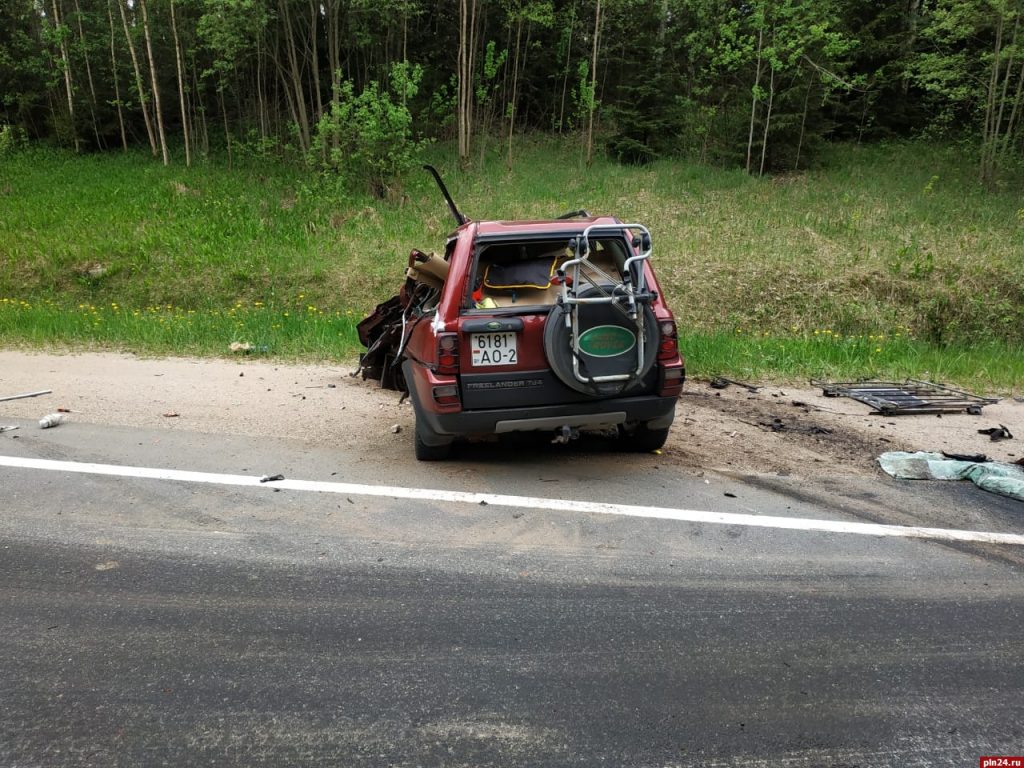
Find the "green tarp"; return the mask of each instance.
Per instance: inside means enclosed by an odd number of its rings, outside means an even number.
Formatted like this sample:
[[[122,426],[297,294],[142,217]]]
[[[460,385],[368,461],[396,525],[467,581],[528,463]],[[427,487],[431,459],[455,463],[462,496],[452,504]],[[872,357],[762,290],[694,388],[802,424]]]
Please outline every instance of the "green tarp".
[[[920,452],[889,452],[878,457],[879,464],[885,472],[896,478],[908,479],[970,480],[982,489],[1024,501],[1024,466],[995,462],[972,462],[951,459],[940,453]]]

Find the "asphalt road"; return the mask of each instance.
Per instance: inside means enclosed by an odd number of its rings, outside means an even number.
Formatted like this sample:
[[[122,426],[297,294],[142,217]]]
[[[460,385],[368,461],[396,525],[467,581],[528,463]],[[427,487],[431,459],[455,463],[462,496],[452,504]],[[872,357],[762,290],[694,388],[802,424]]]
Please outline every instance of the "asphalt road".
[[[0,766],[843,766],[977,766],[979,755],[1024,754],[1024,585],[1020,547],[967,544],[365,496],[313,493],[0,467]],[[659,466],[657,457],[620,456],[605,449],[558,451],[532,446],[480,448],[443,467],[414,465],[409,457],[352,455],[293,443],[73,425],[43,432],[26,427],[17,438],[0,434],[0,455],[427,488],[478,491],[816,519],[877,522],[1024,533],[1023,508],[966,486],[823,478],[814,482],[721,476]]]

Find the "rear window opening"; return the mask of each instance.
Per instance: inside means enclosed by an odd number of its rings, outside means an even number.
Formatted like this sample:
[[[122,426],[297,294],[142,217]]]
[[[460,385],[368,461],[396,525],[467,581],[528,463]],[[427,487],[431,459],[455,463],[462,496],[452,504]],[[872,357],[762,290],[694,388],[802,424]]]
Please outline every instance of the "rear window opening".
[[[467,313],[520,310],[546,311],[557,302],[562,287],[557,281],[557,270],[573,257],[566,238],[553,241],[539,240],[479,243],[471,283],[471,292],[464,305]],[[593,267],[607,275],[608,282],[617,283],[622,279],[622,270],[627,256],[627,244],[620,238],[591,238],[589,260]]]

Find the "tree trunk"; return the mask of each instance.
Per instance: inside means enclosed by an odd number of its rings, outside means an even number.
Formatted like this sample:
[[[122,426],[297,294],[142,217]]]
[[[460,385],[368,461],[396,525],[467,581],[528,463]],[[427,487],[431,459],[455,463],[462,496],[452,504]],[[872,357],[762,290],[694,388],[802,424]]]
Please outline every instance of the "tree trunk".
[[[1002,141],[1000,154],[1004,157],[1009,149],[1018,118],[1024,98],[1024,64],[1022,64],[1018,77],[1016,91],[1012,108]]]
[[[184,71],[180,41],[177,29],[174,0],[170,0],[170,13],[172,33],[175,50],[177,77],[179,89],[179,103],[181,115],[185,152],[186,166],[191,167],[191,149],[189,123],[186,102]]]
[[[146,0],[137,0],[142,14],[144,37],[145,37],[154,101],[154,108],[158,130],[158,134],[163,163],[165,166],[169,165],[169,155],[163,123],[161,101],[158,84],[156,67],[153,52],[146,4]]]
[[[1001,67],[1002,43],[1004,20],[1000,12],[992,58],[992,64],[986,101],[986,109],[982,141],[980,179],[983,184],[988,185],[992,182],[994,175],[994,170],[992,162],[993,148],[993,135],[996,128],[995,122],[998,84]]]
[[[74,0],[76,22],[85,65],[90,94],[90,111],[95,139],[97,148],[105,148],[105,144],[100,134],[98,125],[97,114],[98,102],[94,82],[91,71],[91,64],[82,23],[80,5],[78,0]]]
[[[209,157],[209,139],[206,115],[206,108],[202,94],[203,90],[200,85],[197,73],[199,69],[193,51],[192,70],[192,90],[196,96],[193,102],[193,125],[198,125],[197,135],[194,140],[194,144],[199,150],[203,157]]]
[[[763,176],[764,172],[770,125],[772,115],[773,103],[775,88],[774,84],[775,80],[775,66],[771,65],[770,80],[769,99],[767,107],[765,123],[763,132],[759,173],[759,177]]]
[[[563,130],[567,87],[571,64],[572,44],[575,22],[575,1],[571,8],[569,34],[567,44],[566,57],[562,91],[558,124],[558,130],[560,136]]]
[[[916,44],[917,32],[920,14],[921,0],[907,0],[905,23],[905,37],[900,52],[900,61],[907,61]],[[901,82],[902,95],[906,97],[909,93],[910,77],[905,73]]]
[[[751,173],[752,163],[752,149],[757,110],[759,84],[762,72],[763,29],[759,29],[755,79],[753,90],[751,111],[748,136],[748,142],[746,160],[746,170],[748,174]]]
[[[588,121],[586,147],[586,164],[589,168],[593,162],[593,136],[594,114],[596,110],[597,82],[597,67],[601,21],[601,0],[597,0],[595,11],[595,21],[593,39],[591,66],[591,93],[588,106]]]
[[[507,167],[510,171],[513,166],[513,141],[518,83],[520,51],[521,35],[523,22],[521,17],[517,23],[515,50],[511,96],[509,104],[509,124],[507,158]]]
[[[115,0],[118,5],[134,71],[138,96],[151,149],[152,155],[156,158],[158,151],[156,137],[149,114],[142,75],[134,45],[132,41],[125,9],[124,0]]]
[[[312,76],[316,111],[314,117],[314,123],[318,123],[323,114],[323,105],[320,85],[319,70],[319,58],[317,36],[318,22],[320,11],[319,3],[310,0],[311,22],[310,34],[311,62]]]
[[[74,92],[69,55],[65,36],[60,19],[60,14],[57,0],[53,0],[52,4],[53,14],[53,23],[57,34],[59,51],[61,57],[67,101],[70,125],[76,154],[80,151],[80,145],[75,118],[73,92]]]
[[[231,170],[233,163],[232,145],[230,132],[223,87],[217,89],[220,101],[226,142],[226,147],[228,158],[228,170]]]
[[[108,1],[107,7],[110,30],[110,46],[112,70],[112,76],[115,93],[115,97],[120,133],[122,141],[122,148],[125,153],[128,149],[125,125],[123,115],[123,106],[119,86],[119,80],[117,72],[117,66],[114,23],[109,0]]]
[[[477,0],[460,0],[460,21],[458,59],[458,91],[457,106],[459,163],[464,167],[469,165],[473,124],[473,74],[475,61]]]
[[[796,152],[796,156],[794,166],[794,171],[798,171],[802,147],[805,136],[805,130],[809,104],[809,98],[812,88],[814,80],[814,74],[813,71],[810,75],[805,95],[799,138]]]
[[[286,43],[286,53],[288,57],[291,86],[294,93],[295,113],[298,125],[300,145],[303,153],[308,152],[310,145],[310,127],[306,107],[303,86],[294,37],[294,30],[289,11],[287,0],[279,0],[279,7],[281,11],[281,20],[287,36]]]
[[[1001,92],[998,98],[999,105],[994,124],[994,131],[992,140],[991,160],[994,172],[998,164],[1000,137],[1003,126],[1003,117],[1007,101],[1009,84],[1013,74],[1020,19],[1019,13],[1015,18],[1014,27],[1009,48],[1011,52],[1006,68],[1006,73],[1002,80]]]

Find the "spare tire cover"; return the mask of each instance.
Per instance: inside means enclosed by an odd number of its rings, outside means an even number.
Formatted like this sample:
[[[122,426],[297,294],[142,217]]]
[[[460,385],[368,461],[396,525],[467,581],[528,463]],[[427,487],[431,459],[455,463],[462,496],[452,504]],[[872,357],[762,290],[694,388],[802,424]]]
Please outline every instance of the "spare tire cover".
[[[584,377],[599,377],[613,375],[631,374],[635,371],[637,350],[636,325],[620,308],[609,304],[580,304],[578,310],[578,325],[580,337],[580,374]],[[566,323],[570,307],[557,304],[548,315],[544,331],[544,347],[548,362],[556,376],[569,387],[579,392],[596,396],[617,395],[637,386],[653,365],[657,354],[658,330],[654,314],[649,305],[643,305],[644,323],[644,359],[639,375],[635,379],[600,383],[580,382],[574,374],[571,329]],[[613,286],[603,286],[603,292],[595,287],[579,292],[579,298],[596,297],[610,293]]]

